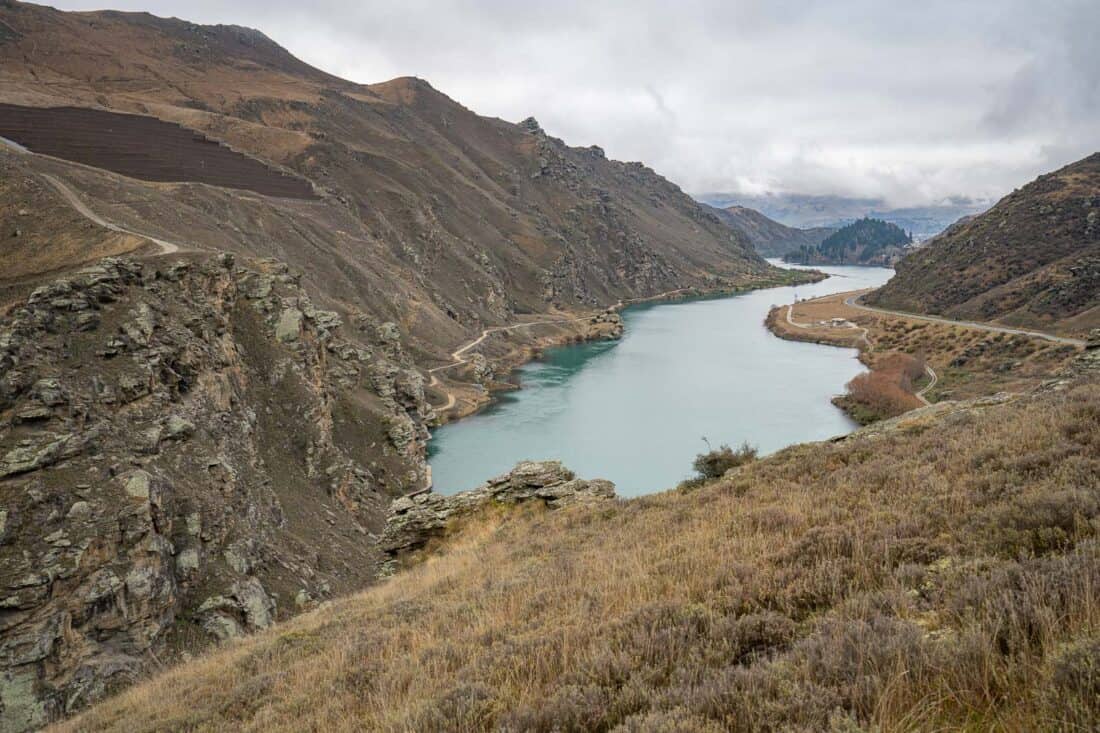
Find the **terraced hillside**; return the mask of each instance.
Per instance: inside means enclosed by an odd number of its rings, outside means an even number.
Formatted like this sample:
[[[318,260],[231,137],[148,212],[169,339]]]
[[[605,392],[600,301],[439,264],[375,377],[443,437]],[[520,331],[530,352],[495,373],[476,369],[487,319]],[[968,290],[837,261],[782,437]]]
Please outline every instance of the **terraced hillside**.
[[[115,113],[93,109],[70,107],[30,107],[0,103],[0,135],[32,151],[111,171],[142,180],[168,182],[195,182],[248,190],[270,196],[307,199],[316,198],[308,181],[274,169],[191,130],[147,116]]]
[[[1100,325],[1100,152],[1052,173],[1048,173],[1002,199],[991,210],[958,223],[896,264],[897,275],[865,300],[872,305],[915,312],[939,314],[955,318],[991,321],[1081,335]]]

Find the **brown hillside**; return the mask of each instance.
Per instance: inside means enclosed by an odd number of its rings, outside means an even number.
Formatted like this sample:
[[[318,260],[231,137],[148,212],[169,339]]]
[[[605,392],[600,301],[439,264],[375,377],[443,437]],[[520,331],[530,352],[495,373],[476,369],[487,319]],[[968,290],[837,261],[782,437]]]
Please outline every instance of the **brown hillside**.
[[[1002,199],[989,211],[953,225],[947,232],[899,262],[896,276],[865,300],[883,307],[969,319],[988,320],[1079,335],[1100,325],[1100,153],[1045,175]]]
[[[0,135],[34,152],[73,161],[144,180],[169,182],[190,181],[250,190],[269,196],[310,199],[316,198],[308,181],[275,170],[183,127],[143,115],[121,114],[83,108],[63,107],[34,107],[0,104]]]
[[[315,184],[323,199],[314,206],[250,200],[225,189],[182,187],[155,190],[80,170],[80,190],[97,204],[152,227],[164,237],[206,247],[279,258],[304,271],[316,295],[327,296],[337,286],[342,302],[403,326],[418,349],[445,359],[449,349],[488,324],[505,323],[518,313],[541,313],[553,308],[586,308],[690,286],[714,287],[769,273],[743,237],[725,227],[672,184],[644,166],[607,160],[598,148],[573,149],[544,133],[532,119],[521,125],[478,116],[421,81],[409,78],[367,86],[342,81],[304,65],[257,32],[231,27],[207,27],[140,14],[62,12],[11,1],[0,6],[0,19],[11,31],[0,43],[0,102],[41,106],[83,106],[138,113],[174,122],[274,166],[288,168]],[[308,224],[288,226],[285,220],[306,215]]]
[[[766,257],[779,257],[803,247],[815,247],[836,230],[828,227],[820,227],[805,229],[789,227],[771,219],[762,213],[747,207],[734,205],[721,209],[713,209],[720,219],[728,225],[744,233],[759,254]]]
[[[609,161],[598,148],[570,148],[531,120],[518,124],[478,116],[420,80],[405,78],[377,85],[351,84],[305,65],[257,31],[115,12],[74,13],[0,0],[0,104],[35,108],[34,126],[60,125],[50,142],[79,143],[86,155],[61,146],[52,158],[0,145],[0,586],[0,729],[20,731],[74,711],[168,662],[372,582],[378,557],[376,534],[391,498],[425,486],[427,429],[459,392],[483,403],[494,366],[512,364],[540,341],[608,331],[604,308],[623,300],[684,291],[756,286],[798,276],[768,266],[743,238],[643,164]],[[479,347],[490,362],[427,374],[489,326],[552,318],[570,323],[502,334]],[[120,142],[88,120],[136,123],[143,152],[133,161],[119,159]],[[283,198],[277,185],[316,192],[316,198]],[[204,169],[194,167],[194,146],[212,152]]]

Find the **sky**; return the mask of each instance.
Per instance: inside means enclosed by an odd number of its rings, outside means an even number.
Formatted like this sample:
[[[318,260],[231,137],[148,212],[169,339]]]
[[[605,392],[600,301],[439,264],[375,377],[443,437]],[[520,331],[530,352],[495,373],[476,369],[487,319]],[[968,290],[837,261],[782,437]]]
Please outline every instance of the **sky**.
[[[612,158],[643,161],[690,192],[794,193],[881,197],[894,206],[934,204],[952,197],[992,200],[1046,172],[1100,150],[1100,0],[827,0],[637,0],[630,2],[480,0],[344,0],[234,0],[106,0],[114,9],[141,10],[203,23],[230,23],[257,28],[300,58],[331,73],[363,83],[417,75],[475,112],[515,121],[534,115],[547,132],[573,145],[601,145]],[[61,9],[98,9],[105,2],[58,2]]]

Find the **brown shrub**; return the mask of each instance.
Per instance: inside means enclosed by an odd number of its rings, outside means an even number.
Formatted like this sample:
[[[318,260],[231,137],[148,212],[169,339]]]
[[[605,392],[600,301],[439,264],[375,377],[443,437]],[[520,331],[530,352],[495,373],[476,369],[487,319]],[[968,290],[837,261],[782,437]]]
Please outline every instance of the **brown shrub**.
[[[1067,729],[1086,731],[1100,719],[1100,637],[1081,640],[1066,646],[1054,657],[1050,694],[1052,707],[1062,711],[1062,717]]]

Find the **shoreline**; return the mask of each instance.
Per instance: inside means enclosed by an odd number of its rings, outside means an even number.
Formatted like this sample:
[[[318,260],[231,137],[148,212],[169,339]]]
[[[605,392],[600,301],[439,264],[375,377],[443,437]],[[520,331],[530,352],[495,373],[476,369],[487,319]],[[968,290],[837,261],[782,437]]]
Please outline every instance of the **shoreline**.
[[[1081,348],[1079,342],[1038,332],[1010,330],[996,324],[951,321],[919,314],[908,314],[858,305],[860,297],[869,290],[863,288],[771,308],[764,324],[775,337],[857,350],[859,361],[870,370],[860,389],[868,404],[853,399],[846,393],[833,402],[857,422],[876,419],[911,403],[910,409],[945,400],[963,400],[1004,392],[1027,392],[1059,374]],[[889,410],[871,410],[869,404],[889,405]],[[888,393],[892,396],[889,401],[875,400]]]
[[[889,372],[870,356],[875,351],[869,329],[846,320],[844,325],[803,324],[793,320],[793,310],[797,303],[776,306],[770,309],[765,319],[765,326],[774,336],[788,341],[809,343],[857,350],[856,358],[867,370],[866,375],[884,376]],[[833,397],[831,402],[848,417],[862,427],[897,415],[876,414],[862,403],[854,399],[846,384],[846,391]],[[903,392],[917,402],[899,414],[932,404],[924,395],[935,382],[934,376],[929,383],[914,391],[902,388]],[[830,298],[860,296],[874,289],[867,289],[837,293],[803,302],[811,302]],[[929,376],[936,375],[930,366],[922,365]]]
[[[734,297],[755,291],[815,283],[827,279],[830,275],[814,269],[779,268],[773,265],[775,269],[793,273],[803,273],[802,277],[779,277],[743,285],[729,285],[713,288],[688,287],[647,296],[625,299],[586,315],[562,314],[561,319],[529,322],[497,327],[498,331],[527,329],[539,326],[556,327],[563,332],[533,337],[534,343],[517,345],[496,358],[485,357],[494,372],[493,378],[484,385],[473,381],[455,380],[450,389],[438,389],[439,393],[449,396],[447,408],[437,416],[433,429],[476,414],[495,402],[494,394],[522,389],[521,384],[507,380],[520,366],[539,359],[547,349],[605,340],[616,340],[622,336],[624,328],[600,328],[599,318],[610,313],[618,314],[634,306]],[[469,361],[462,361],[435,367],[426,371],[435,380],[436,373],[452,369],[469,368]],[[587,330],[569,330],[572,324],[591,327]],[[436,386],[445,387],[442,377]],[[454,353],[460,353],[465,347],[459,347]]]

